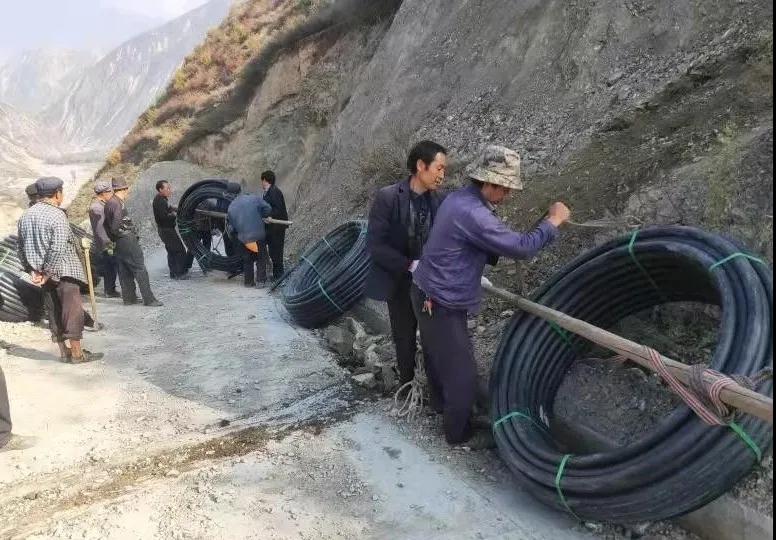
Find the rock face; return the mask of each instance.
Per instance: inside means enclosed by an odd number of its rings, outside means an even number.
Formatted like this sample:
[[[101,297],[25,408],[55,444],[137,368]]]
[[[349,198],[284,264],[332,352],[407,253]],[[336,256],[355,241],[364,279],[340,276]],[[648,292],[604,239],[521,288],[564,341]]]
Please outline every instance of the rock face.
[[[229,167],[250,183],[257,183],[260,170],[275,168],[297,221],[290,237],[291,248],[300,248],[348,217],[363,217],[374,189],[403,176],[401,164],[411,143],[428,136],[451,149],[451,187],[464,180],[456,172],[485,144],[497,142],[520,150],[528,188],[501,211],[513,226],[530,226],[553,199],[567,199],[580,221],[629,213],[648,223],[684,223],[735,234],[753,249],[772,257],[772,217],[754,224],[752,216],[772,216],[772,179],[773,166],[765,149],[772,138],[772,4],[766,1],[701,3],[696,6],[667,1],[623,2],[505,2],[492,5],[473,0],[405,0],[392,20],[328,31],[282,50],[270,67],[241,119],[185,147],[178,156],[202,164]],[[565,241],[526,270],[526,286],[533,287],[560,261],[601,239],[586,233],[570,233]]]
[[[200,43],[209,29],[219,23],[227,13],[232,0],[212,0],[204,5],[156,29],[129,40],[105,56],[82,75],[63,98],[45,111],[41,117],[46,124],[61,131],[66,138],[87,149],[108,149],[121,139],[143,111],[154,102],[186,55]]]
[[[0,102],[4,102],[28,114],[36,114],[66,94],[71,85],[82,75],[84,71],[98,60],[98,54],[85,51],[54,49],[38,49],[24,52],[10,59],[0,67]]]

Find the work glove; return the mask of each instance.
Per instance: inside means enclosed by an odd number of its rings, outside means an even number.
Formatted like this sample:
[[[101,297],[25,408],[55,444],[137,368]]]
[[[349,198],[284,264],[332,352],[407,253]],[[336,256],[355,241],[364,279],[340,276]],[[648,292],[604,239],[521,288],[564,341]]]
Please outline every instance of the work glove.
[[[115,249],[115,245],[114,243],[110,243],[104,248],[103,253],[107,256],[113,256],[114,254]]]

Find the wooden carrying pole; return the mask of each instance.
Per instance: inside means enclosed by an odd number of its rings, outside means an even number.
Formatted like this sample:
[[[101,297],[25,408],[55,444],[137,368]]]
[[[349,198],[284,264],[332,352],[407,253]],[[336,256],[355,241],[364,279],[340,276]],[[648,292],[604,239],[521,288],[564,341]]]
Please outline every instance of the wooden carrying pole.
[[[88,284],[90,300],[92,311],[92,317],[94,321],[95,328],[97,328],[97,320],[98,322],[93,276],[90,256],[91,242],[88,238],[82,238],[82,245],[84,253],[85,264],[85,268],[88,280]]]
[[[200,209],[196,209],[195,213],[206,216],[211,217],[222,219],[226,219],[228,215],[226,213],[214,211]],[[293,225],[293,221],[280,220],[272,218],[267,218],[263,221],[270,224],[273,224],[289,226]]]
[[[616,353],[654,372],[647,347],[560,312],[536,303],[487,283],[483,282],[483,290],[505,300],[526,312],[556,324],[562,328]],[[736,384],[726,387],[721,394],[721,400],[728,405],[773,424],[773,399]],[[663,361],[670,372],[685,384],[689,383],[691,370],[690,366],[661,355]],[[711,384],[716,378],[710,374],[704,374],[704,380]]]

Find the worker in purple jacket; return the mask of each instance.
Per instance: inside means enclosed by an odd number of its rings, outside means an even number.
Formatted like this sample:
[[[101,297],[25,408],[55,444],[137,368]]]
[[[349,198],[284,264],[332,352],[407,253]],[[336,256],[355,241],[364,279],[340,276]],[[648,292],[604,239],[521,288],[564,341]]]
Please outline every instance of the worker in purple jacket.
[[[427,374],[433,393],[441,396],[446,440],[451,444],[463,444],[480,448],[493,446],[490,430],[474,431],[471,416],[475,399],[477,375],[473,349],[467,326],[468,315],[479,313],[482,296],[481,281],[486,263],[494,264],[499,256],[521,259],[531,258],[557,238],[559,227],[570,218],[570,211],[562,202],[555,203],[550,208],[546,218],[530,233],[521,233],[510,230],[495,213],[496,207],[504,201],[513,190],[521,190],[520,157],[516,152],[500,146],[489,146],[478,160],[465,170],[471,185],[448,196],[439,211],[419,265],[413,276],[412,302],[419,322],[422,343],[430,364]]]

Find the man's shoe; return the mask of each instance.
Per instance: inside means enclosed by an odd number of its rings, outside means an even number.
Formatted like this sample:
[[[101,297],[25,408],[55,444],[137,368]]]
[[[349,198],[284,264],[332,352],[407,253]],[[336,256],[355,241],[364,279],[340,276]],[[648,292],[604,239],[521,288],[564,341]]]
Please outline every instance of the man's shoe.
[[[490,418],[486,416],[482,415],[477,415],[471,418],[471,424],[472,428],[476,430],[480,429],[484,430],[488,430],[492,429],[492,424]]]
[[[255,282],[253,283],[244,283],[244,287],[247,288],[254,288],[256,287],[256,283]]]
[[[474,451],[492,449],[496,448],[496,444],[491,429],[481,429],[475,431],[474,435],[467,441],[457,446],[467,447]]]
[[[105,295],[108,298],[120,298],[121,296],[121,294],[119,292],[115,291],[109,291],[111,292],[106,292]]]
[[[79,364],[91,362],[95,361],[100,360],[104,357],[104,353],[93,353],[87,350],[82,350],[82,357],[77,357],[73,356],[70,362],[74,364]]]
[[[97,322],[94,326],[90,327],[85,327],[84,330],[86,331],[93,332],[97,332],[101,331],[105,329],[105,325],[103,323]]]
[[[123,303],[126,306],[136,305],[140,303],[139,300],[135,299],[133,300],[124,300]]]
[[[15,451],[24,450],[35,446],[37,440],[35,437],[27,436],[23,436],[12,434],[10,440],[4,445],[0,447],[0,452],[9,451]]]
[[[147,307],[161,307],[165,305],[161,302],[157,300],[154,300],[143,304]]]

